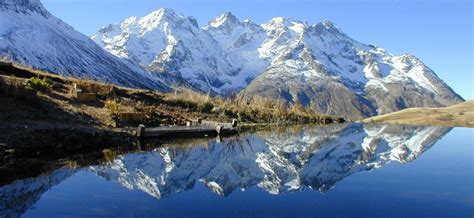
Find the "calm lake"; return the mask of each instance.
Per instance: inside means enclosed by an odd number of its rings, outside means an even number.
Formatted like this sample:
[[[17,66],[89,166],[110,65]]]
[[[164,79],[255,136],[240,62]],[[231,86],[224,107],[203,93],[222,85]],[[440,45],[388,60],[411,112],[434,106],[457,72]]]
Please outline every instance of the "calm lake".
[[[230,138],[185,140],[170,142],[139,142],[131,149],[113,148],[94,153],[81,154],[62,160],[49,161],[50,167],[36,167],[49,160],[21,160],[25,163],[11,164],[0,186],[0,217],[237,217],[474,217],[474,176],[473,163],[474,129],[458,128],[381,125],[344,124],[320,127],[314,126],[300,126],[248,132]],[[28,167],[40,172],[33,176],[28,175]]]

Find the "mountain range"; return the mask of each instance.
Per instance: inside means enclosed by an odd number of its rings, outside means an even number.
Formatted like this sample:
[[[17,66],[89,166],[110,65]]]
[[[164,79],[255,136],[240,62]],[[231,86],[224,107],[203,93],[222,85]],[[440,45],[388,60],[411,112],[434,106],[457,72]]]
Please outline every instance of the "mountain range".
[[[24,64],[68,76],[86,77],[128,86],[149,88],[167,91],[174,87],[184,86],[215,95],[227,96],[236,94],[248,100],[256,95],[285,101],[291,104],[299,103],[322,113],[343,116],[352,120],[387,113],[409,107],[449,106],[464,100],[457,94],[417,57],[408,54],[394,55],[380,47],[359,42],[349,37],[338,27],[329,21],[312,24],[290,18],[276,17],[263,24],[257,24],[248,19],[242,20],[227,12],[213,19],[206,25],[200,27],[195,18],[179,14],[170,9],[159,9],[143,17],[129,17],[119,23],[106,26],[90,37],[95,43],[46,11],[38,0],[0,0],[0,16],[2,24],[0,30],[0,56]]]

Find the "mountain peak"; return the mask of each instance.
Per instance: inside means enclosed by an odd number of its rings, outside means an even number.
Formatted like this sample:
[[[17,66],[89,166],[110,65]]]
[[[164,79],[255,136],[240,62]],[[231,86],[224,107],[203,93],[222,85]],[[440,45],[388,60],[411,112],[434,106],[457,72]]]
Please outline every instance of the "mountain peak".
[[[44,16],[49,16],[50,14],[44,7],[40,0],[0,0],[0,9],[8,10],[12,10],[25,14],[32,13],[30,12],[38,13]]]
[[[334,34],[343,34],[342,30],[331,21],[327,20],[326,20],[317,23],[311,26],[321,32],[328,32]]]
[[[328,20],[324,20],[322,23],[327,29],[336,28],[338,28],[333,24],[334,23]]]
[[[300,26],[302,27],[307,26],[307,22],[303,21],[301,21],[292,17],[286,17],[288,18],[282,17],[274,17],[262,26],[276,26],[291,27],[297,25],[295,26]]]
[[[178,17],[178,16],[174,11],[174,10],[167,8],[159,8],[161,9],[156,10],[145,16],[143,18],[147,20],[160,20],[164,17],[171,18]]]
[[[195,18],[191,17],[187,17],[181,14],[176,13],[174,10],[167,8],[161,8],[155,11],[154,11],[149,14],[139,18],[133,17],[128,18],[121,24],[138,24],[138,28],[140,28],[144,32],[148,32],[153,31],[161,27],[165,24],[173,26],[176,28],[190,28],[191,26],[194,28],[198,28],[198,24]]]
[[[239,22],[238,18],[234,16],[231,12],[224,12],[223,14],[215,18],[209,22],[209,25],[216,28],[223,25],[227,23],[237,23]]]
[[[161,8],[156,11],[155,12],[159,14],[163,14],[176,15],[176,13],[173,9],[167,8]]]
[[[267,23],[261,25],[264,29],[271,30],[279,30],[290,29],[295,32],[299,34],[303,33],[305,30],[307,26],[307,22],[298,20],[291,17],[286,18],[282,17],[275,17],[267,22]]]

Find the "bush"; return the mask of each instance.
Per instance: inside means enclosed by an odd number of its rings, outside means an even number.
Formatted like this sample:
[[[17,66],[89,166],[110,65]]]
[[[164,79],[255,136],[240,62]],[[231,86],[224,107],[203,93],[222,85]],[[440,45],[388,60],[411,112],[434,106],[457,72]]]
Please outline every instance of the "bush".
[[[229,110],[225,109],[224,112],[225,116],[233,118],[237,117],[237,113],[232,110]]]
[[[250,113],[245,112],[247,111],[241,111],[237,113],[237,118],[239,122],[242,122],[253,121],[252,114]]]
[[[34,90],[45,92],[50,91],[52,88],[52,83],[51,81],[46,79],[47,78],[40,79],[37,77],[32,77],[26,81],[26,86]]]
[[[211,112],[214,107],[214,105],[210,102],[204,102],[206,103],[202,103],[198,105],[198,110],[204,113],[208,113]]]
[[[113,115],[117,115],[120,108],[120,104],[117,100],[113,99],[108,99],[107,101],[106,99],[105,106],[108,110],[109,108],[110,113]]]
[[[97,96],[102,99],[106,99],[107,98],[112,97],[116,90],[117,89],[113,86],[109,87],[111,88],[106,88],[98,90],[97,92]]]
[[[198,108],[198,104],[192,101],[184,99],[171,99],[167,101],[169,105],[176,107],[184,108],[192,110],[196,110]]]

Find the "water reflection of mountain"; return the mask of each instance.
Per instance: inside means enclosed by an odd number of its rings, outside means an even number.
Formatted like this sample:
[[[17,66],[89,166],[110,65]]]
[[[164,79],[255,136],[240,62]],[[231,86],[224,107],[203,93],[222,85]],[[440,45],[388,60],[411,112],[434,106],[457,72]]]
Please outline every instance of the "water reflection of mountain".
[[[237,189],[245,189],[256,186],[274,194],[284,193],[302,189],[306,187],[325,193],[339,181],[355,172],[377,168],[392,161],[406,163],[415,159],[449,131],[449,128],[437,127],[426,127],[352,124],[320,127],[305,127],[250,134],[218,143],[214,140],[202,145],[186,149],[169,147],[158,148],[151,152],[124,155],[105,165],[90,167],[93,172],[102,177],[116,182],[129,189],[139,189],[157,198],[167,197],[173,194],[192,189],[196,182],[202,182],[215,193],[226,196]]]
[[[164,198],[176,193],[191,190],[197,182],[202,182],[213,192],[225,196],[237,189],[244,189],[258,187],[272,194],[278,194],[301,190],[306,187],[323,192],[329,191],[339,181],[356,172],[378,168],[392,161],[406,163],[415,159],[451,130],[443,127],[428,127],[349,124],[351,125],[334,125],[319,127],[297,127],[252,133],[218,142],[214,140],[193,142],[191,146],[161,146],[150,151],[120,155],[106,164],[91,166],[87,169],[106,180],[116,182],[129,189],[139,189],[157,198]],[[76,170],[60,169],[38,178],[20,180],[0,188],[0,217],[17,217],[33,206],[47,190],[73,175]]]
[[[14,183],[1,187],[0,188],[0,217],[19,217],[35,204],[41,197],[45,193],[52,187],[60,183],[74,174],[75,170],[67,168],[61,168],[63,169],[56,170],[50,174],[34,178],[15,181]]]

